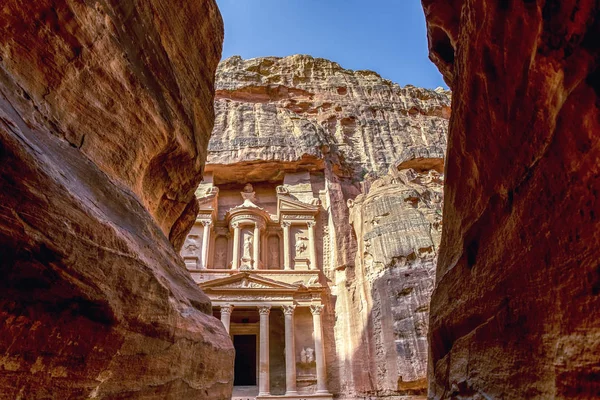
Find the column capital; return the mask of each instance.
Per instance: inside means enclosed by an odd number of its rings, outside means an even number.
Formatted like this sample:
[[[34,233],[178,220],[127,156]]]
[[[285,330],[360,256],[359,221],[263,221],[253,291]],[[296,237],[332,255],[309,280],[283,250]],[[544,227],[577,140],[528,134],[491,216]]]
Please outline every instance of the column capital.
[[[324,307],[324,305],[310,305],[310,310],[313,315],[320,315]]]
[[[222,313],[231,314],[233,309],[233,305],[228,304],[220,307],[221,314]]]
[[[291,225],[291,223],[287,221],[283,221],[281,224],[282,227],[285,228],[289,228]]]
[[[240,224],[239,222],[235,222],[231,224],[231,228],[236,229],[240,228]]]
[[[316,222],[314,221],[307,221],[307,226],[310,228],[314,227],[316,224]]]
[[[269,315],[271,307],[272,306],[269,305],[265,306],[258,306],[259,314],[264,315]]]
[[[204,226],[208,226],[212,225],[212,221],[210,220],[201,220],[201,224]]]
[[[296,305],[284,305],[283,308],[284,314],[287,315],[293,315],[294,311],[296,307]]]

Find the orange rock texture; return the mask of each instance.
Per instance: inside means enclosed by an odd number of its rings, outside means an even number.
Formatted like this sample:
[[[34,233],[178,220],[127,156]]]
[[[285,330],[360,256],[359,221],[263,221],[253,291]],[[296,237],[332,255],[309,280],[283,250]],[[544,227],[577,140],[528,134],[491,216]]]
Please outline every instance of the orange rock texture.
[[[600,134],[600,3],[596,1],[423,1],[428,27],[431,55],[454,92],[448,142],[443,233],[430,316],[430,354],[429,397],[435,399],[464,398],[595,398],[600,396],[600,264],[600,199]]]
[[[215,1],[185,2],[176,6],[163,0],[86,2],[77,0],[37,1],[5,0],[0,6],[0,260],[0,398],[184,398],[225,399],[231,394],[233,347],[220,322],[211,316],[209,300],[197,289],[172,245],[179,246],[196,215],[194,191],[200,179],[214,117],[212,109],[214,74],[220,55],[224,29]]]

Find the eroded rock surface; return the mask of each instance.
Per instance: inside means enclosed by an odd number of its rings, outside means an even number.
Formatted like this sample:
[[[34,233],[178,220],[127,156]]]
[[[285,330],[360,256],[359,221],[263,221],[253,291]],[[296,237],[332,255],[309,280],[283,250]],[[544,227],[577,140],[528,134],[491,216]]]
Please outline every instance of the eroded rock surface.
[[[317,228],[318,252],[328,293],[324,318],[324,338],[327,349],[328,389],[342,398],[360,396],[390,396],[424,392],[426,385],[426,338],[429,298],[432,288],[441,217],[441,189],[447,125],[450,112],[450,93],[441,89],[429,90],[409,86],[401,87],[370,71],[349,71],[330,61],[301,55],[282,58],[269,57],[246,60],[236,57],[223,61],[217,70],[216,121],[210,143],[206,170],[223,193],[248,183],[282,185],[301,201],[320,200]],[[346,202],[356,199],[350,211]]]
[[[443,178],[435,169],[421,174],[412,169],[404,169],[374,181],[366,194],[359,195],[354,201],[350,201],[350,221],[356,233],[358,244],[355,273],[347,294],[352,300],[351,306],[340,305],[337,311],[352,332],[364,325],[362,337],[350,336],[345,339],[353,342],[357,350],[352,359],[349,379],[358,394],[382,397],[397,394],[422,394],[426,385],[427,363],[427,336],[429,303],[434,284],[435,268],[442,225]],[[356,314],[355,307],[359,307],[360,312]],[[373,380],[374,384],[364,384]],[[371,360],[368,364],[362,360]]]
[[[180,243],[194,218],[196,204],[193,194],[199,180],[212,121],[212,84],[222,42],[222,22],[213,0],[176,7],[159,0],[137,3],[129,1],[84,2],[80,1],[7,1],[0,8],[0,202],[0,269],[3,277],[0,290],[0,398],[189,398],[224,399],[231,393],[233,347],[220,322],[209,316],[210,302],[195,286],[172,245]]]
[[[516,2],[423,0],[428,26],[431,55],[453,89],[453,107],[448,144],[443,233],[437,273],[437,286],[431,302],[430,339],[431,367],[429,396],[435,399],[464,398],[594,398],[600,396],[600,323],[599,214],[600,100],[600,4],[596,1],[530,1]]]

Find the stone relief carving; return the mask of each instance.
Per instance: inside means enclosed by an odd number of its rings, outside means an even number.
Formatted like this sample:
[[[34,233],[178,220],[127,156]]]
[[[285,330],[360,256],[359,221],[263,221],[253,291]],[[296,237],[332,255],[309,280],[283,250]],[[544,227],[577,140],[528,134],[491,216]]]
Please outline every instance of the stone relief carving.
[[[211,299],[213,298],[216,300],[235,301],[239,302],[244,300],[253,301],[264,301],[268,302],[279,301],[288,301],[292,299],[292,296],[278,295],[254,295],[250,294],[242,295],[220,294],[213,297],[211,294]]]
[[[243,252],[243,258],[247,258],[252,259],[251,251],[252,251],[253,240],[251,236],[247,235],[244,241]]]
[[[283,215],[283,219],[286,220],[312,220],[315,218],[311,215],[291,214],[286,214],[288,215]]]
[[[240,193],[243,199],[246,200],[254,201],[256,200],[255,196],[255,192],[252,185],[253,184],[247,183],[244,187],[243,191]]]
[[[225,268],[227,265],[227,246],[228,242],[227,238],[223,235],[219,235],[215,240],[215,244],[214,263],[215,268]]]
[[[283,308],[284,314],[288,315],[292,315],[293,314],[296,307],[296,305],[284,305]]]
[[[248,270],[252,269],[253,251],[253,236],[247,231],[245,231],[242,248],[242,253],[240,270]]]
[[[296,257],[306,256],[307,244],[308,240],[307,238],[302,236],[298,236],[296,239],[295,248],[296,253]]]
[[[264,315],[268,315],[270,312],[271,306],[260,306],[259,308],[258,306],[259,314]]]
[[[186,254],[193,254],[197,252],[200,248],[199,240],[199,236],[197,235],[189,235],[186,239],[186,240],[183,247]]]
[[[313,315],[320,315],[324,307],[324,305],[310,305],[310,310]]]
[[[251,221],[259,226],[260,229],[263,229],[265,225],[263,219],[255,215],[249,214],[239,214],[241,215],[237,215],[231,219],[231,226],[235,229],[235,225],[239,226],[242,221],[244,222]]]
[[[244,278],[241,281],[226,285],[221,286],[218,288],[253,288],[262,289],[273,288],[270,286],[266,285],[255,282],[250,281]]]
[[[312,363],[314,360],[314,349],[307,347],[306,350],[306,359],[307,363]]]
[[[303,364],[309,364],[313,362],[314,362],[314,349],[310,348],[311,347],[307,347],[302,349],[300,355],[300,359]]]
[[[280,185],[276,187],[276,193],[280,195],[289,195],[289,190],[285,187],[282,185]]]
[[[270,236],[268,241],[269,261],[269,269],[280,269],[280,251],[279,247],[280,243],[278,236]]]
[[[231,305],[224,305],[220,307],[220,309],[221,313],[230,314],[232,313],[233,306]]]

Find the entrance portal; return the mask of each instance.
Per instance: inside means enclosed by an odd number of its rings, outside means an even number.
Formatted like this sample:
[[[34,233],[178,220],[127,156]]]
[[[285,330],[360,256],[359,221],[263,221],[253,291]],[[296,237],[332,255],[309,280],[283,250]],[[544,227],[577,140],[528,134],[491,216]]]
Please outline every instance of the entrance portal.
[[[236,350],[234,372],[234,386],[257,386],[256,371],[257,349],[257,335],[233,335],[233,343]]]

